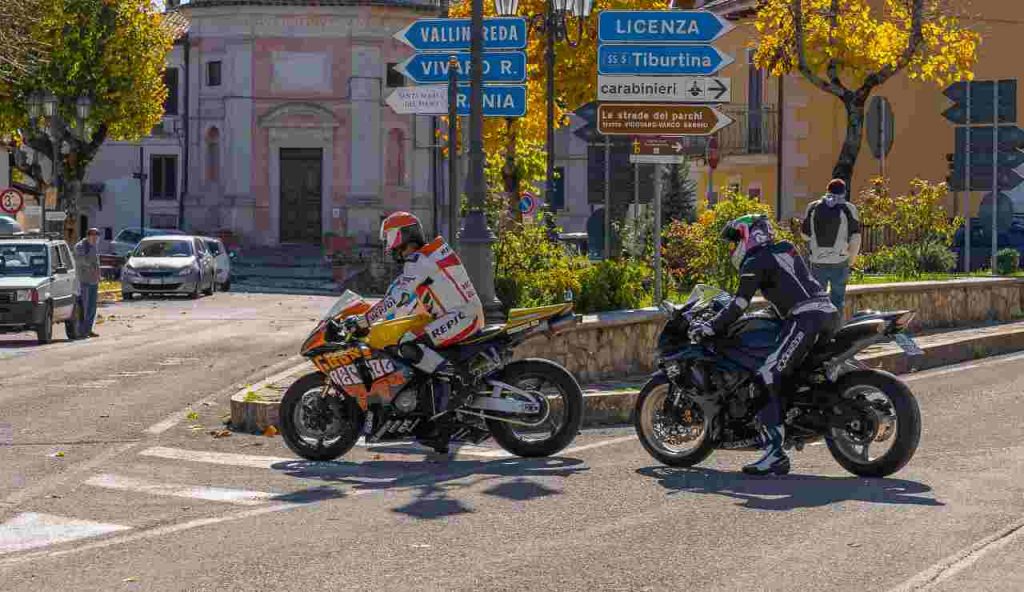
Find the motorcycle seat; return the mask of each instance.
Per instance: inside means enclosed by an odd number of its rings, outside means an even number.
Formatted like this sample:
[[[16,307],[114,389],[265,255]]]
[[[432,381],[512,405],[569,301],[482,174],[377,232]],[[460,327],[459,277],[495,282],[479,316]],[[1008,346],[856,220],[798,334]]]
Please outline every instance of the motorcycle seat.
[[[885,322],[879,319],[873,318],[862,320],[853,320],[838,330],[829,341],[816,347],[809,360],[812,365],[817,365],[836,355],[840,354],[859,340],[877,335],[885,327]]]
[[[459,345],[463,345],[476,344],[488,341],[493,338],[504,332],[505,328],[505,324],[495,324],[493,325],[489,325],[468,339],[460,343]]]

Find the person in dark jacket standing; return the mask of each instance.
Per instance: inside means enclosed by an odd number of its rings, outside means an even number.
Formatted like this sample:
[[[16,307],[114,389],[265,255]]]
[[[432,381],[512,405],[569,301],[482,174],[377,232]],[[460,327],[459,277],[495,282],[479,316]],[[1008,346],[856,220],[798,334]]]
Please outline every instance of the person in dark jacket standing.
[[[809,205],[800,231],[809,244],[811,273],[823,288],[829,288],[830,300],[841,313],[844,308],[846,287],[851,268],[859,254],[861,243],[861,230],[857,208],[847,200],[847,185],[842,179],[833,179],[828,186],[826,195]]]
[[[101,275],[99,255],[97,246],[99,235],[98,229],[90,227],[86,236],[76,244],[74,250],[77,270],[81,288],[81,294],[80,301],[82,314],[79,329],[79,334],[82,338],[100,336],[93,331],[97,307],[98,291]]]
[[[692,339],[724,334],[748,307],[755,294],[760,291],[784,321],[781,332],[781,340],[776,350],[767,358],[755,376],[766,392],[766,402],[756,415],[764,454],[760,459],[743,467],[743,473],[757,475],[775,474],[782,475],[790,472],[790,461],[783,448],[785,437],[781,388],[784,378],[797,368],[818,340],[831,334],[838,324],[839,314],[822,288],[809,273],[807,266],[793,244],[786,241],[776,242],[770,221],[763,215],[747,215],[730,222],[723,231],[722,238],[730,243],[732,262],[740,271],[739,287],[731,302],[711,322],[694,324],[690,331]]]

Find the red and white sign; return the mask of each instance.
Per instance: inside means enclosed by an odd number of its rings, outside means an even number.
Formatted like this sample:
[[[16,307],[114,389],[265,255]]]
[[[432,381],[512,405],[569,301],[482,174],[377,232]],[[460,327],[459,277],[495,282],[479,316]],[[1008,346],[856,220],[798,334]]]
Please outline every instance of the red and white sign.
[[[16,214],[24,208],[24,197],[18,190],[11,188],[6,188],[0,191],[0,209],[4,212],[12,215]]]

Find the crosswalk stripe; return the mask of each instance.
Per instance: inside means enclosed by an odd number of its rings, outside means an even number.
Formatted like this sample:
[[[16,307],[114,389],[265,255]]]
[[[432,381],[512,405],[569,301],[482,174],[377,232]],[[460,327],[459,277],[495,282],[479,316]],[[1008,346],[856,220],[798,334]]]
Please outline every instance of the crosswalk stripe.
[[[0,554],[4,554],[57,544],[79,539],[93,537],[115,532],[130,530],[128,526],[109,524],[40,513],[28,512],[19,514],[0,525]]]
[[[254,468],[270,469],[279,464],[301,462],[303,459],[295,458],[275,457],[256,455],[250,455],[161,447],[152,447],[139,452],[140,456],[145,456],[165,459]]]
[[[84,484],[96,487],[109,489],[129,491],[154,495],[187,498],[243,505],[258,505],[273,501],[279,494],[258,491],[159,483],[129,477],[110,474],[101,474],[88,479]]]

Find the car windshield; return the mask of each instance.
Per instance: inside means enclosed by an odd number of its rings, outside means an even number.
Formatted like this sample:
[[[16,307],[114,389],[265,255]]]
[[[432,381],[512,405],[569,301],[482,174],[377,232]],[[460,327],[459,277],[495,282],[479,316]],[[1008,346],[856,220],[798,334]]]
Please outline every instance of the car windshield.
[[[37,244],[0,244],[0,276],[42,277],[48,275],[48,259],[45,245]]]
[[[130,244],[137,244],[142,237],[141,233],[136,229],[124,229],[119,233],[115,239],[118,242]]]
[[[142,242],[137,248],[133,254],[134,257],[189,257],[193,255],[191,243],[189,241],[175,240],[153,240]]]
[[[215,241],[204,241],[211,254],[214,256],[219,256],[221,253],[221,249],[219,244]]]

